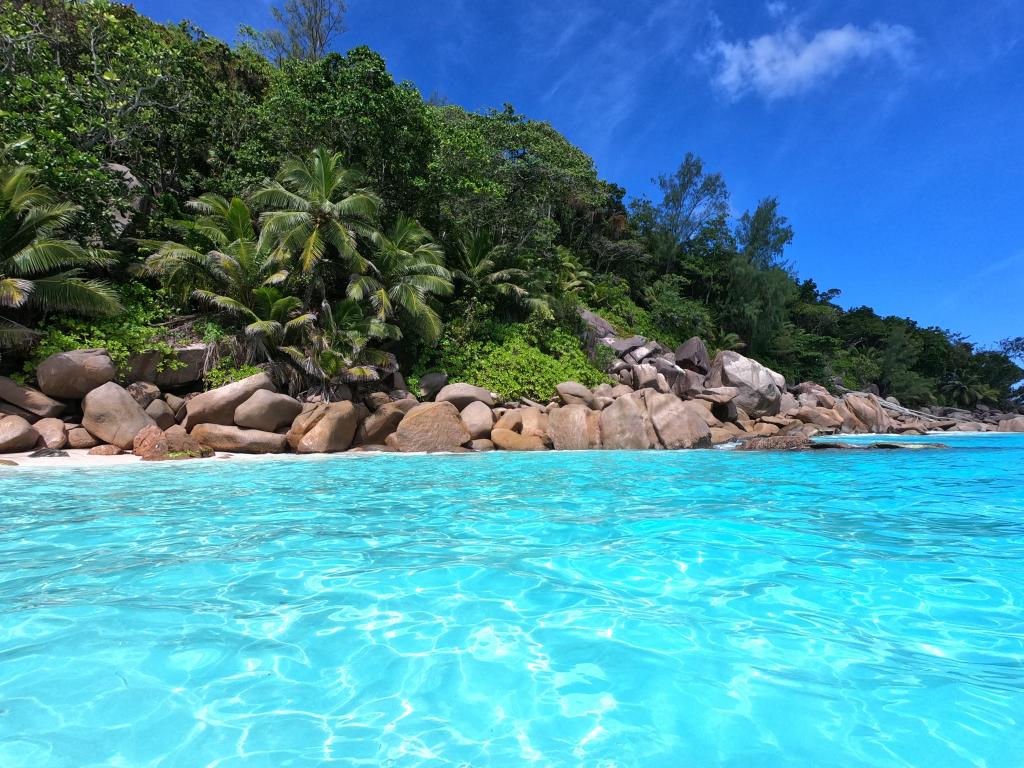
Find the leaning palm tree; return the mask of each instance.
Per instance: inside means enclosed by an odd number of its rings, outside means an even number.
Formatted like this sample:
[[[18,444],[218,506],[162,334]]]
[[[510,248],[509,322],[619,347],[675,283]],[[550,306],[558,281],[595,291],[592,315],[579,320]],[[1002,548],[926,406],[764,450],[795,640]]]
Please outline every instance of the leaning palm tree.
[[[84,270],[109,267],[115,262],[108,252],[84,247],[60,236],[81,208],[57,200],[52,190],[36,182],[37,171],[29,166],[3,163],[8,153],[15,145],[7,145],[0,154],[0,307],[39,312],[61,311],[89,315],[112,315],[122,310],[116,291],[107,282],[83,277]],[[28,328],[11,320],[0,319],[0,342],[17,342],[31,337],[32,333]]]
[[[452,276],[462,285],[462,291],[471,302],[507,299],[522,303],[530,295],[523,285],[529,276],[524,269],[499,267],[498,263],[505,247],[495,245],[491,233],[484,229],[479,229],[459,239]]]
[[[368,301],[374,317],[381,321],[402,318],[430,342],[440,335],[441,323],[439,315],[431,304],[432,298],[450,294],[453,289],[450,272],[445,268],[442,249],[430,238],[429,233],[413,219],[400,214],[390,231],[372,233],[371,240],[375,249],[371,258],[366,261],[365,273],[352,276],[347,291],[348,298],[358,301]]]
[[[273,363],[283,355],[291,359],[301,356],[300,347],[306,334],[316,321],[316,314],[302,311],[302,302],[298,297],[286,295],[276,288],[268,286],[256,289],[253,293],[253,302],[247,306],[231,297],[203,291],[199,297],[215,308],[236,316],[244,325],[244,346],[247,363]]]
[[[262,231],[261,238],[283,252],[296,255],[303,275],[313,275],[334,262],[352,272],[361,272],[365,262],[358,250],[358,237],[372,235],[380,201],[376,194],[364,187],[361,174],[342,165],[342,155],[319,147],[306,160],[295,158],[286,161],[275,179],[265,181],[250,193],[250,202],[267,210],[261,216]]]
[[[230,304],[229,311],[254,310],[265,299],[261,289],[282,285],[289,277],[288,256],[257,239],[251,211],[242,200],[236,197],[229,201],[220,195],[206,194],[188,203],[188,207],[200,214],[195,221],[177,222],[180,230],[200,236],[210,248],[197,248],[175,241],[144,243],[156,248],[156,252],[147,258],[145,266],[149,274],[159,277],[165,286],[207,304]]]

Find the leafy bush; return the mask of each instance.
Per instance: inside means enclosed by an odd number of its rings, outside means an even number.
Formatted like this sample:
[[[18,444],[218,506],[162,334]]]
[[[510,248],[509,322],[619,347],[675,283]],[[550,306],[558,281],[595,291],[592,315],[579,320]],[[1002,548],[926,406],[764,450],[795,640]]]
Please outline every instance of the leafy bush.
[[[587,357],[577,337],[561,327],[535,323],[488,323],[477,338],[468,338],[469,323],[450,323],[437,347],[417,365],[409,379],[409,387],[414,387],[422,375],[431,370],[441,370],[448,374],[451,381],[467,382],[498,393],[505,399],[528,398],[543,401],[553,396],[557,384],[571,380],[592,387],[609,380]]]
[[[204,378],[210,389],[215,388],[261,373],[263,369],[250,365],[236,366],[230,358],[225,357],[221,359],[215,367],[208,371]]]
[[[172,355],[173,349],[163,329],[155,325],[172,316],[175,308],[163,295],[137,282],[121,285],[120,293],[125,312],[112,318],[84,320],[65,316],[54,316],[39,325],[40,337],[23,369],[26,378],[32,378],[38,364],[53,354],[78,349],[105,348],[116,366],[123,370],[134,355],[156,350],[163,354],[163,359],[158,368],[162,370],[175,365],[177,361]]]
[[[649,307],[649,315],[652,326],[659,330],[656,336],[659,340],[671,346],[677,346],[684,340],[692,336],[706,336],[713,328],[713,321],[710,313],[705,305],[692,299],[684,297],[684,289],[690,282],[680,275],[668,275],[654,282],[645,292],[645,298]]]

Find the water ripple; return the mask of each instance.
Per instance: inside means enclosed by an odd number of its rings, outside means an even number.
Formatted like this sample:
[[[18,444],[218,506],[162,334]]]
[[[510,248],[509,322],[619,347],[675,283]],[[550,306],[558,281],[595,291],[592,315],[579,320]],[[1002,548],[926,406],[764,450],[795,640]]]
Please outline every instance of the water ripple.
[[[956,437],[953,451],[757,455],[722,452],[340,457],[75,470],[17,469],[0,476],[0,766],[23,766],[578,766],[1019,766],[1024,733],[1024,438]]]

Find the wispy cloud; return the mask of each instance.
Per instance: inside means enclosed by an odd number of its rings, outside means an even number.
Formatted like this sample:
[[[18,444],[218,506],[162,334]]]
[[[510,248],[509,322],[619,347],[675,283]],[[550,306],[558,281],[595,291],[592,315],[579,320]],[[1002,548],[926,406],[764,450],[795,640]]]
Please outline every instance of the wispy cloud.
[[[778,18],[784,16],[788,11],[788,7],[787,3],[780,0],[770,0],[765,3],[765,8],[768,14],[774,18]]]
[[[876,61],[888,61],[902,67],[911,61],[915,37],[913,31],[904,26],[878,23],[868,28],[848,24],[843,27],[821,30],[808,39],[794,23],[775,33],[739,42],[716,41],[707,55],[715,64],[714,82],[733,100],[753,92],[769,101],[796,95],[820,87],[854,64]]]

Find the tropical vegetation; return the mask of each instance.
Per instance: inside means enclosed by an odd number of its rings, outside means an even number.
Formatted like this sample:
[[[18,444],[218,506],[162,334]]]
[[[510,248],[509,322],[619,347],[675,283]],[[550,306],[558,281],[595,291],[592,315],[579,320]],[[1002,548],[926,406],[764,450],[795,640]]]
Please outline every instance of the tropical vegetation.
[[[340,386],[391,386],[400,367],[413,387],[417,376],[437,368],[511,396],[546,397],[561,379],[598,383],[604,374],[581,346],[580,307],[597,311],[623,334],[639,333],[672,345],[699,334],[715,349],[739,349],[794,379],[874,388],[912,405],[1020,402],[1024,340],[1009,339],[998,349],[982,349],[954,332],[839,304],[840,293],[800,276],[785,254],[795,234],[774,197],[733,219],[726,180],[692,153],[659,180],[657,199],[635,198],[598,175],[591,159],[549,125],[523,116],[510,106],[477,113],[421,95],[409,82],[395,82],[379,55],[363,46],[342,55],[327,51],[341,30],[340,3],[319,20],[306,13],[316,5],[292,0],[279,8],[277,32],[247,32],[233,47],[188,24],[162,25],[109,0],[15,0],[0,9],[0,284],[0,370],[30,377],[36,360],[63,347],[108,345],[121,363],[136,352],[193,340],[215,341],[222,358],[207,375],[211,385],[262,367],[292,390],[330,393]]]

